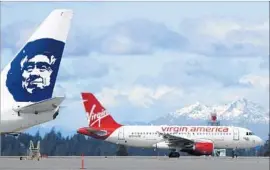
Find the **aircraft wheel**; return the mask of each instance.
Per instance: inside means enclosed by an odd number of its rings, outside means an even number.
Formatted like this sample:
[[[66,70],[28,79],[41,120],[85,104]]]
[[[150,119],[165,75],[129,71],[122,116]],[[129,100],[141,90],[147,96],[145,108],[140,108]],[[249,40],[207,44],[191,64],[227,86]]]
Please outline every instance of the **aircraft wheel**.
[[[180,153],[178,152],[170,152],[169,154],[169,158],[179,158],[180,157]]]

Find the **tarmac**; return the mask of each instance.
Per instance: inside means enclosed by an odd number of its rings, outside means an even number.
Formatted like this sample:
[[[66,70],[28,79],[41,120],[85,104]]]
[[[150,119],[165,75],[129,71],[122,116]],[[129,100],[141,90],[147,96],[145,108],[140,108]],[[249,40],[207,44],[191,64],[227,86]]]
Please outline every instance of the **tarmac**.
[[[269,157],[239,157],[234,159],[230,157],[182,157],[178,158],[156,157],[107,157],[101,156],[99,157],[84,157],[84,159],[81,157],[53,157],[43,158],[39,161],[35,160],[20,160],[19,157],[0,157],[0,170],[12,170],[16,169],[21,170],[77,170],[83,168],[90,170],[177,170],[197,170],[195,169],[209,170],[269,170]]]

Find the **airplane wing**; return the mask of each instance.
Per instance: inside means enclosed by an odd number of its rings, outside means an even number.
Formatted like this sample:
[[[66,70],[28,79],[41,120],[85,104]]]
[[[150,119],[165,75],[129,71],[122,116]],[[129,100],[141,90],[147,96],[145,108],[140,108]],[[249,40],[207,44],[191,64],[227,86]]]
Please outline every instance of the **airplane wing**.
[[[177,136],[176,136],[169,134],[158,132],[159,134],[160,135],[168,142],[173,145],[186,145],[193,144],[194,142],[193,140]]]
[[[196,156],[205,155],[211,155],[213,151],[214,146],[211,140],[205,139],[197,139],[196,141],[191,139],[186,138],[172,135],[173,134],[169,134],[158,132],[163,138],[165,140],[165,144],[171,148],[180,149],[179,151],[184,152],[186,152],[192,155],[198,155]],[[158,147],[158,144],[156,144],[156,147]]]
[[[62,103],[65,98],[66,97],[53,97],[55,98],[48,99],[35,103],[28,105],[22,107],[18,106],[15,108],[12,109],[15,111],[21,113],[36,113],[50,111],[58,107]]]

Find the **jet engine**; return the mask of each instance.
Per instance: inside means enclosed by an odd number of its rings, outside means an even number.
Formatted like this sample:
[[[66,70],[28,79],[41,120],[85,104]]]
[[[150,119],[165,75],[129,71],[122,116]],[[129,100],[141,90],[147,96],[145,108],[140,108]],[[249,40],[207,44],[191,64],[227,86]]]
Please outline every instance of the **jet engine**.
[[[6,136],[12,136],[17,138],[18,137],[23,133],[20,132],[10,132],[6,133],[2,133]]]
[[[209,141],[210,142],[206,141],[203,141],[199,142],[195,142],[192,147],[188,148],[184,148],[180,151],[185,152],[186,152],[192,155],[198,156],[205,155],[212,155],[214,149],[214,145],[213,143]]]
[[[169,143],[165,142],[160,142],[155,144],[152,146],[158,149],[170,149],[174,148],[170,146]]]

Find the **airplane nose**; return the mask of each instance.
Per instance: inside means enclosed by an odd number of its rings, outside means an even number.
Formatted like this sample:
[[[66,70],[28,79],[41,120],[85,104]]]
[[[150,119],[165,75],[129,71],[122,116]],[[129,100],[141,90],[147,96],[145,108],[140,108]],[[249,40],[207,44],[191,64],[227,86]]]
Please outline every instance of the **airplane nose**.
[[[264,145],[265,141],[264,140],[260,138],[260,141],[261,145]]]
[[[261,140],[261,138],[257,136],[257,144],[260,146],[264,145],[264,142],[262,138]]]

